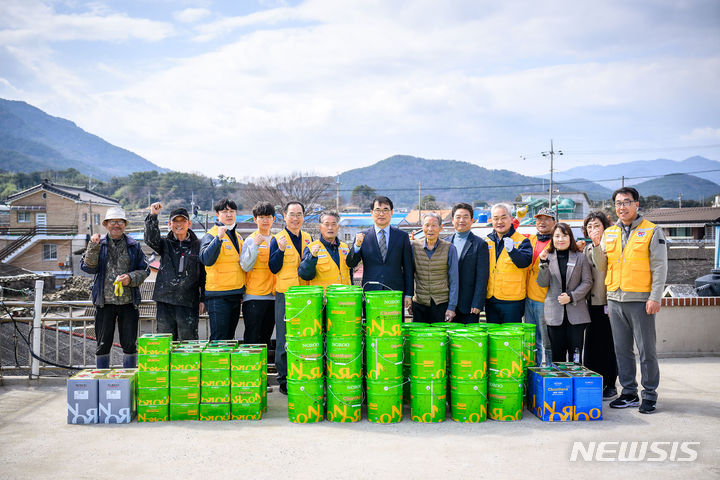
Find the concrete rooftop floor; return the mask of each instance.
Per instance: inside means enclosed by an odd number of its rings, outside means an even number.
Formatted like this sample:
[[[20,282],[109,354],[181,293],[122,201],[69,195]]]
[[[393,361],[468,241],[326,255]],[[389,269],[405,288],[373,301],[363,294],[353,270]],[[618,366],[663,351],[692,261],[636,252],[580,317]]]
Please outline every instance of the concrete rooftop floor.
[[[190,478],[301,478],[417,478],[454,479],[576,478],[580,479],[609,478],[699,479],[720,477],[720,357],[662,359],[658,411],[652,415],[641,415],[636,409],[616,410],[605,407],[602,422],[544,423],[526,410],[522,421],[458,424],[449,419],[439,424],[418,424],[410,421],[408,407],[400,424],[380,425],[363,420],[355,424],[322,423],[309,425],[292,424],[287,420],[287,398],[276,390],[268,394],[268,411],[261,421],[136,423],[120,425],[66,425],[65,378],[43,378],[34,382],[21,377],[6,377],[0,389],[0,479],[123,478]],[[619,442],[628,441],[699,442],[696,461],[628,462],[569,461],[574,441]],[[669,453],[670,445],[660,447]]]

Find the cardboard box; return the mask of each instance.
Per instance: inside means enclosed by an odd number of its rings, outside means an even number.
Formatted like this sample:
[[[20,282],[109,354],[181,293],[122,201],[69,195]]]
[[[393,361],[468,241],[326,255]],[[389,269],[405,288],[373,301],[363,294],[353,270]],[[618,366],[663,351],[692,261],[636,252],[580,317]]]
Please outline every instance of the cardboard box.
[[[264,351],[260,349],[241,349],[231,353],[230,357],[231,363],[231,370],[252,371],[259,371],[264,369],[266,365]]]
[[[98,399],[98,423],[130,423],[137,413],[136,402],[137,378],[138,373],[136,369],[128,369],[126,370],[114,370],[107,374],[105,378],[99,378],[98,383],[99,392]]]
[[[218,404],[223,403],[230,403],[231,386],[205,386],[200,389],[201,398],[200,399],[200,403]]]
[[[138,370],[142,372],[167,371],[169,370],[170,358],[168,354],[138,354]]]
[[[200,370],[201,362],[201,348],[180,348],[172,351],[170,357],[170,370]]]
[[[199,370],[170,370],[170,387],[199,387],[200,383],[201,371]]]
[[[208,404],[200,404],[200,409],[199,420],[204,421],[226,421],[230,419],[231,412],[231,408],[230,404],[214,404],[210,403]]]
[[[602,420],[603,398],[602,400],[603,384],[603,379],[601,375],[591,371],[586,371],[582,372],[568,372],[572,375],[574,403],[573,420],[578,421],[593,421]]]
[[[152,372],[138,371],[138,388],[169,388],[169,371],[164,371]]]
[[[224,369],[230,369],[230,354],[233,349],[229,347],[212,347],[208,346],[201,354],[201,370],[209,369],[213,370]]]
[[[202,369],[201,372],[201,386],[230,386],[231,381],[230,378],[230,370],[226,369]]]
[[[138,405],[142,406],[157,405],[168,405],[170,402],[169,388],[165,387],[161,387],[157,388],[138,388]]]
[[[138,355],[146,355],[169,354],[172,340],[172,334],[145,334],[138,338]]]
[[[112,371],[109,369],[87,369],[79,372],[67,380],[67,422],[70,424],[83,424],[98,423],[99,379],[104,377]]]
[[[169,416],[169,405],[150,405],[148,406],[138,406],[138,422],[156,422],[167,421]]]
[[[231,387],[231,403],[242,404],[258,404],[262,405],[263,398],[262,385],[257,387]]]
[[[231,386],[239,387],[260,386],[267,379],[259,371],[232,370],[230,370],[230,382]]]
[[[170,386],[170,404],[181,404],[200,403],[200,387],[182,387]]]
[[[231,404],[231,420],[260,420],[262,417],[262,409],[261,405],[257,404]]]
[[[573,378],[566,372],[539,367],[530,367],[527,372],[531,378],[532,388],[530,403],[530,409],[540,420],[551,422],[558,422],[571,421],[573,417]]]
[[[176,403],[171,403],[169,410],[169,416],[171,421],[176,421],[199,420],[199,403],[182,404]]]

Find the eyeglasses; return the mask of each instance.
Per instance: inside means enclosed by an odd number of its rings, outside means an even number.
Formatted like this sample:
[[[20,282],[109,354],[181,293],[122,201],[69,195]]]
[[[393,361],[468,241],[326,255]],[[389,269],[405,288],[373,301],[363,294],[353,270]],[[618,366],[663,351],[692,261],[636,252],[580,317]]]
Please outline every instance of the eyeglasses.
[[[124,225],[125,223],[125,221],[120,219],[115,219],[111,220],[108,220],[107,223],[109,225]]]
[[[304,216],[303,213],[288,213],[287,216],[293,218],[301,218]]]
[[[624,206],[624,207],[628,207],[634,203],[636,202],[633,200],[625,200],[623,201],[617,201],[615,202],[615,206],[618,208]]]
[[[374,210],[373,208],[373,213],[380,215],[381,214],[389,214],[391,211],[391,209],[387,208],[375,208]]]

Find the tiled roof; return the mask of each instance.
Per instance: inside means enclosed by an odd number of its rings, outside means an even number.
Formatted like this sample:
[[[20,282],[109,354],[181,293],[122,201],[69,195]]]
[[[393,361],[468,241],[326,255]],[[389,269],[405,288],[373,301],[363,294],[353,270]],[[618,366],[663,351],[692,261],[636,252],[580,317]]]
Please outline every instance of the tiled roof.
[[[651,222],[660,224],[667,223],[694,223],[703,222],[705,223],[720,222],[720,207],[692,207],[690,208],[660,208],[648,211],[644,213],[645,218]]]

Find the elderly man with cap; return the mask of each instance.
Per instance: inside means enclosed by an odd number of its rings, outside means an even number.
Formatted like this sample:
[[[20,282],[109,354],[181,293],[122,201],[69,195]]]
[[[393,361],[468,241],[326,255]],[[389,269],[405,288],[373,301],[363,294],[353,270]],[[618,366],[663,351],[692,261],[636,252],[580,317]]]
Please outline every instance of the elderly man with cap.
[[[539,271],[541,252],[549,247],[553,229],[556,223],[556,216],[554,210],[550,208],[542,208],[535,216],[537,233],[529,236],[532,249],[532,262],[528,270],[527,285],[527,297],[525,303],[525,322],[536,324],[536,338],[535,359],[536,365],[542,362],[541,356],[544,351],[546,363],[551,362],[551,355],[550,344],[544,317],[544,302],[548,288],[539,286],[537,282]]]
[[[150,212],[145,221],[144,241],[161,256],[160,265],[153,293],[153,299],[157,304],[157,333],[172,333],[175,341],[198,339],[198,330],[199,314],[204,305],[200,303],[203,299],[205,279],[204,266],[199,262],[200,241],[192,230],[189,215],[185,208],[177,208],[170,213],[168,224],[170,230],[164,239],[161,235],[158,223],[158,215],[163,205],[158,201],[150,206]]]
[[[120,207],[112,207],[107,210],[103,224],[108,233],[104,236],[93,234],[81,261],[81,270],[95,275],[92,290],[92,301],[96,308],[95,321],[95,331],[97,340],[96,361],[97,368],[110,368],[110,352],[114,338],[115,322],[117,321],[120,341],[123,351],[123,368],[133,368],[137,366],[137,340],[139,313],[138,308],[141,299],[139,287],[149,274],[148,266],[139,243],[124,233],[127,223],[125,212]]]

